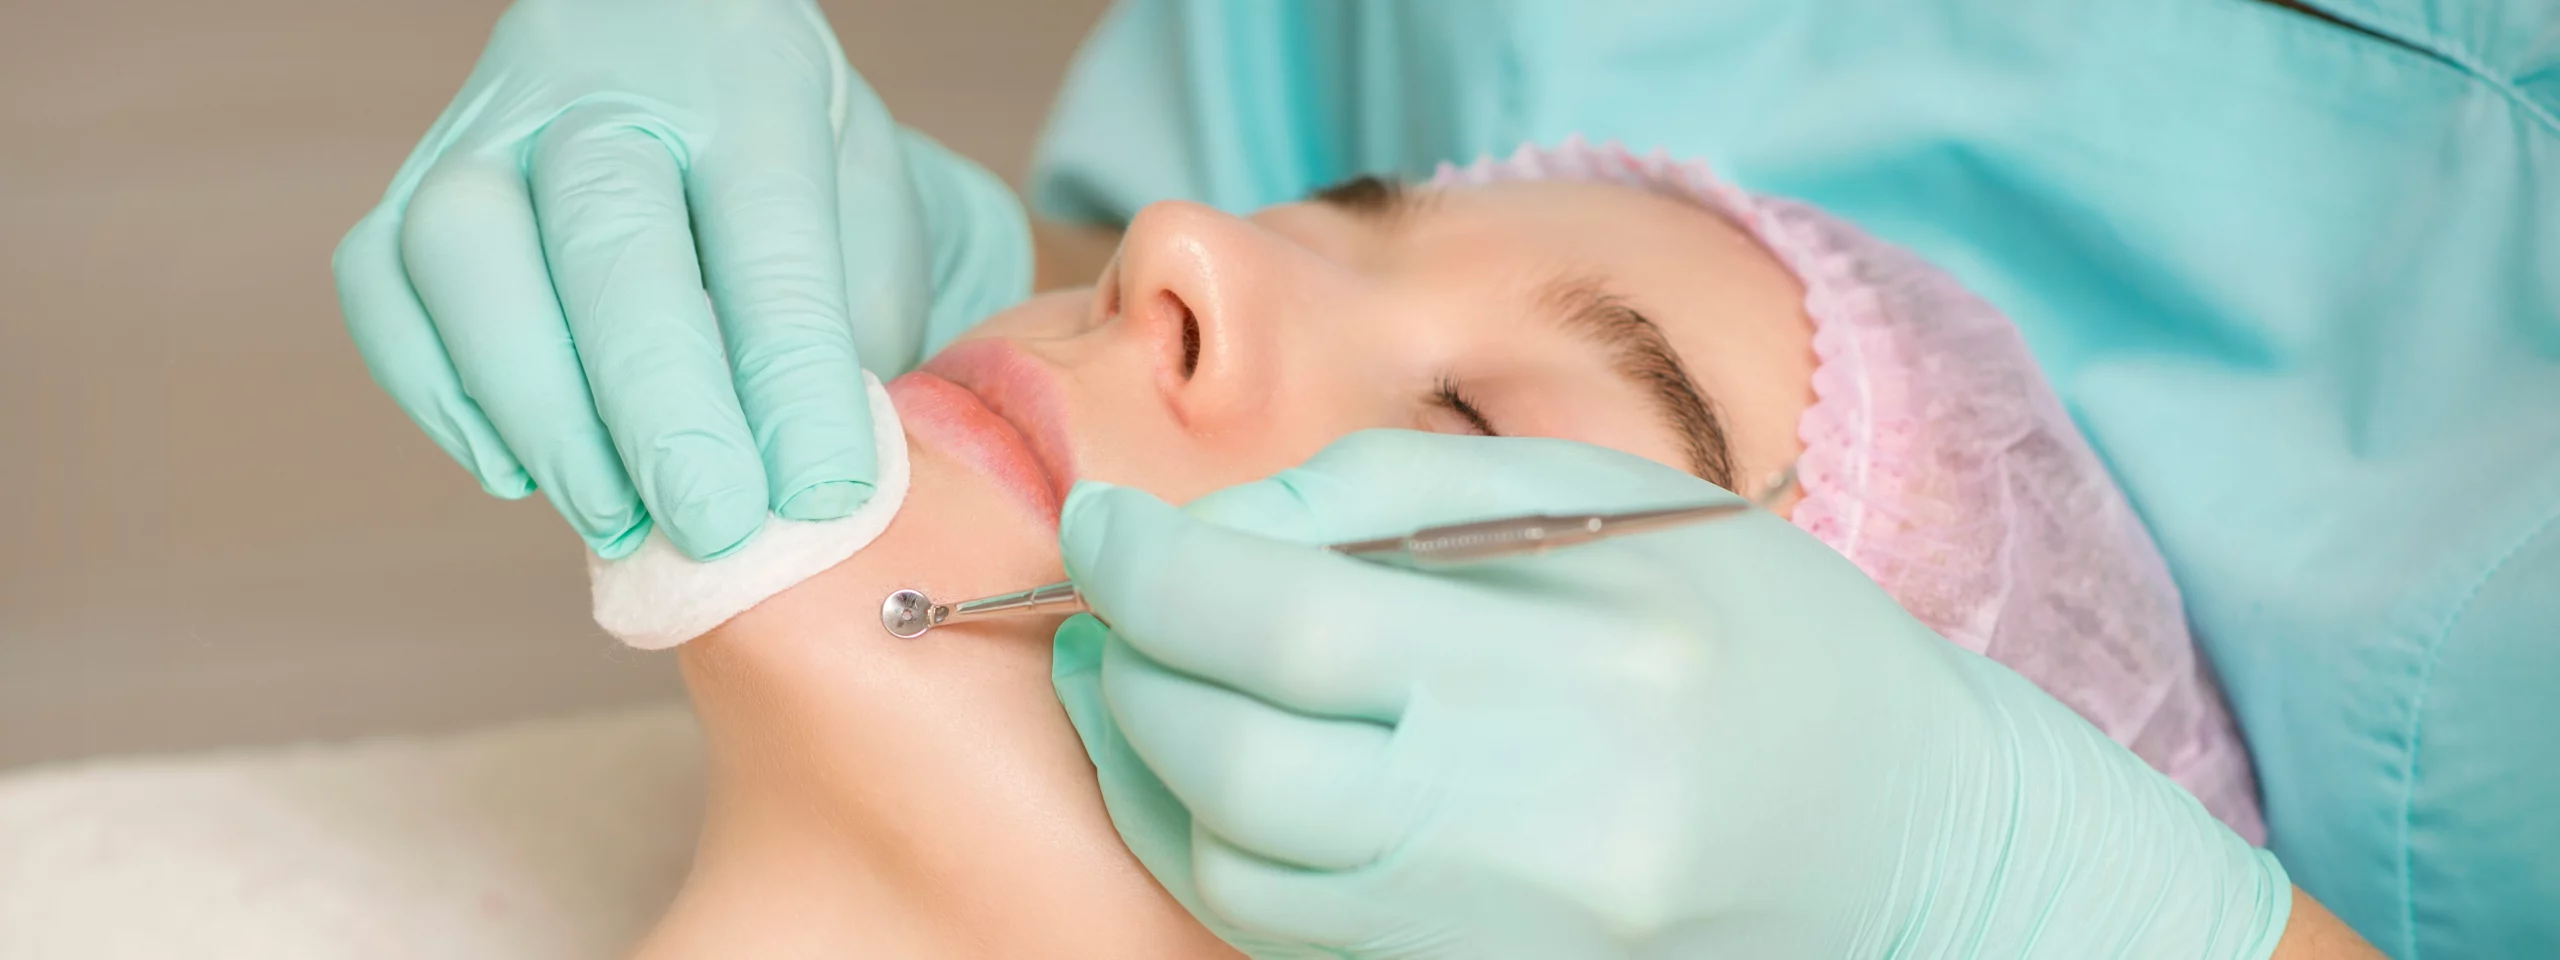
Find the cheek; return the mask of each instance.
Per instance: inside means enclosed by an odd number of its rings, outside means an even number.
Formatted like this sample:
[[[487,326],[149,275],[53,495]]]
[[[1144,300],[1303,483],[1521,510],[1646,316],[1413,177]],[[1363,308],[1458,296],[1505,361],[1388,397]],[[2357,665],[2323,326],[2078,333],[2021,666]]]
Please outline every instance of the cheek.
[[[1205,431],[1176,420],[1150,380],[1138,374],[1113,372],[1135,368],[1135,365],[1080,365],[1074,372],[1074,431],[1080,478],[1142,489],[1177,505],[1226,487],[1262,479],[1300,464],[1346,434],[1369,428],[1414,428],[1420,425],[1413,404],[1387,403],[1381,390],[1309,365],[1285,374],[1276,400],[1247,422]]]
[[[911,448],[916,473],[910,494],[884,535],[853,557],[777,595],[680,648],[679,655],[698,711],[711,733],[716,764],[729,783],[799,781],[789,788],[835,798],[847,810],[887,794],[877,771],[896,768],[908,784],[940,783],[924,771],[972,764],[1000,769],[1060,769],[1071,778],[1083,761],[1048,689],[1050,637],[1058,618],[1028,618],[941,627],[923,641],[892,638],[878,626],[878,609],[890,590],[911,586],[944,601],[1009,591],[1062,578],[1055,540],[1012,508],[1001,490],[928,448]],[[1048,732],[1047,739],[1021,736],[1026,729]]]
[[[1124,406],[1106,401],[1077,439],[1083,478],[1141,489],[1179,505],[1226,487],[1258,480],[1298,465],[1341,436],[1371,424],[1346,427],[1338,416],[1316,415],[1298,404],[1271,411],[1256,430],[1199,434],[1187,431],[1169,417],[1156,414],[1141,400]]]
[[[1234,322],[1267,325],[1253,336],[1254,353],[1238,360],[1258,367],[1251,375],[1269,377],[1271,400],[1248,416],[1211,424],[1186,423],[1175,416],[1158,377],[1162,361],[1141,338],[1117,335],[1113,324],[1081,325],[1023,310],[980,329],[1022,339],[1061,369],[1069,392],[1070,428],[1080,478],[1143,489],[1177,505],[1226,487],[1257,480],[1298,465],[1347,434],[1372,428],[1439,429],[1424,399],[1460,337],[1443,328],[1457,325],[1443,305],[1405,303],[1390,294],[1341,297],[1348,305],[1320,309],[1296,303],[1241,317]]]

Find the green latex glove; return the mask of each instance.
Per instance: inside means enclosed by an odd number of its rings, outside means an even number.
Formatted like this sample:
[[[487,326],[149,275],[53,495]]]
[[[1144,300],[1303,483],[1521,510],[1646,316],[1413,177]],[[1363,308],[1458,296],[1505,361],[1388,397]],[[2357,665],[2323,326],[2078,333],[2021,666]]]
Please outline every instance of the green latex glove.
[[[2268,956],[2288,919],[2291,887],[2281,866],[2215,821],[2190,796],[2013,672],[1937,638],[1837,553],[1768,512],[1451,572],[1427,573],[1360,562],[1304,546],[1496,515],[1670,506],[1733,496],[1673,469],[1594,447],[1551,441],[1376,432],[1350,436],[1299,468],[1174,509],[1139,491],[1086,483],[1068,499],[1061,531],[1068,567],[1099,617],[1074,618],[1057,635],[1056,685],[1095,763],[1113,820],[1136,855],[1196,916],[1257,957]]]
[[[376,381],[493,495],[516,498],[540,488],[596,553],[615,558],[636,548],[655,521],[686,554],[713,558],[743,545],[771,512],[801,521],[842,517],[869,499],[878,466],[859,366],[886,377],[916,363],[931,329],[944,336],[1028,293],[1031,260],[1027,219],[1002,181],[896,123],[847,62],[817,7],[802,0],[524,0],[506,13],[464,88],[398,172],[383,200],[344,239],[333,260],[348,326]]]

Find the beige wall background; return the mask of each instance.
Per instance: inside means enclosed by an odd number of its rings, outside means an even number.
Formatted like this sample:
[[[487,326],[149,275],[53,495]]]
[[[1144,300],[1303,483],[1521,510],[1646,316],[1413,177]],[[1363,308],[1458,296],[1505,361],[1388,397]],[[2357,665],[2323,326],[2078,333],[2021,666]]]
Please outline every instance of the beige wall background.
[[[78,756],[433,730],[680,696],[672,658],[622,649],[587,622],[579,544],[537,498],[512,504],[487,498],[372,386],[342,328],[326,260],[462,81],[504,3],[492,0],[11,1],[0,14],[0,527],[0,767]],[[833,0],[824,4],[852,61],[901,118],[1018,181],[1063,67],[1105,0]]]

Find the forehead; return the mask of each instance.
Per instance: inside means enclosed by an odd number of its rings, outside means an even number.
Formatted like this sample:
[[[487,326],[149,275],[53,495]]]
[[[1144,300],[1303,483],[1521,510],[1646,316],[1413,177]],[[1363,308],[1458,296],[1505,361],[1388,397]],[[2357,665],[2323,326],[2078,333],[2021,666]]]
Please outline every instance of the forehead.
[[[1448,227],[1519,234],[1519,239],[1582,247],[1614,237],[1634,235],[1657,241],[1695,241],[1736,230],[1719,214],[1693,201],[1615,183],[1545,180],[1413,189],[1415,219],[1442,219]]]
[[[1440,188],[1407,188],[1396,203],[1303,201],[1267,209],[1253,218],[1341,258],[1383,271],[1461,275],[1476,289],[1517,295],[1561,276],[1598,276],[1643,308],[1668,313],[1710,288],[1715,264],[1735,258],[1763,256],[1755,241],[1723,216],[1696,203],[1627,186],[1571,181],[1525,181]]]

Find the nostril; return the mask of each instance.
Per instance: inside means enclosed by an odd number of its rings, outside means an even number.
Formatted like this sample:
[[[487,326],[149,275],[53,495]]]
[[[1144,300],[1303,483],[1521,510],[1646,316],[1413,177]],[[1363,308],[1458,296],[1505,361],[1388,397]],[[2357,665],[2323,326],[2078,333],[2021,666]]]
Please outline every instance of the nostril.
[[[1183,354],[1181,374],[1186,381],[1192,378],[1197,368],[1201,351],[1201,337],[1197,318],[1186,306],[1183,311],[1181,331]]]

